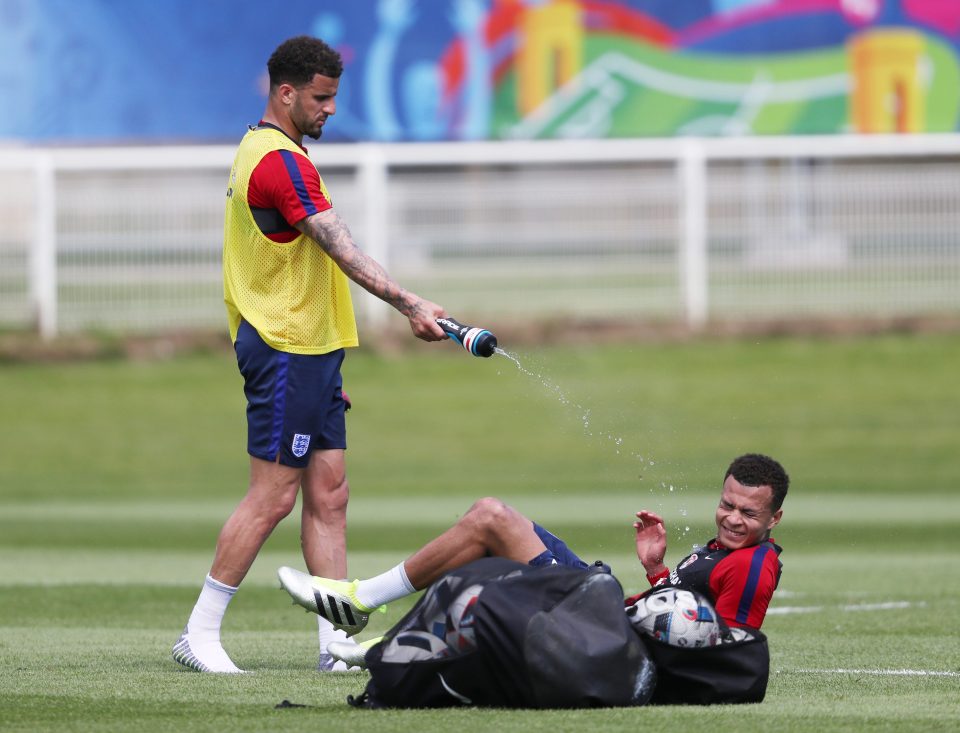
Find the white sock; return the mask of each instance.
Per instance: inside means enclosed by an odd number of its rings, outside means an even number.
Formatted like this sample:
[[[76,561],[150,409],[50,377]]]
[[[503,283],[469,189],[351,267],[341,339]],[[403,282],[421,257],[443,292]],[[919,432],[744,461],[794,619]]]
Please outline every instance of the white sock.
[[[222,583],[214,579],[208,574],[205,579],[201,592],[187,624],[188,633],[199,638],[216,636],[218,640],[223,617],[230,602],[238,589]]]
[[[325,618],[317,616],[318,624],[318,634],[320,653],[327,653],[327,647],[330,642],[347,640],[346,632],[341,629],[337,629]]]
[[[347,633],[343,630],[334,628],[332,624],[325,618],[318,616],[318,630],[320,654],[330,653],[327,650],[328,644],[334,641],[348,641]],[[342,660],[337,660],[330,671],[347,671],[350,669]]]
[[[400,563],[389,571],[368,579],[362,580],[357,584],[356,595],[361,604],[371,609],[375,609],[382,605],[404,597],[416,592],[409,580],[405,570],[404,563]]]
[[[205,665],[215,672],[240,672],[221,646],[220,631],[223,617],[229,604],[237,589],[217,581],[208,574],[198,599],[187,623],[186,631],[192,652]]]

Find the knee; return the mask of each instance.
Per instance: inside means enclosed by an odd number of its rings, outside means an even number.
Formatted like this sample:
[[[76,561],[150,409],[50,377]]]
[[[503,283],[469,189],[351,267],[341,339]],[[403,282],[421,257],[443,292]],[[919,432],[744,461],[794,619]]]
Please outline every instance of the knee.
[[[277,524],[291,513],[296,505],[297,493],[297,489],[293,489],[278,494],[263,508],[262,512],[263,518],[275,526]]]
[[[300,487],[302,472],[279,464],[271,464],[264,461],[252,459],[250,481],[247,493],[242,503],[246,517],[270,529],[291,513],[296,503]]]
[[[349,488],[343,450],[322,450],[316,451],[305,474],[303,488],[304,509],[307,513],[325,515],[345,512],[349,497]]]
[[[331,512],[345,512],[349,498],[349,486],[345,476],[334,485],[332,485],[328,491],[322,495],[324,505],[327,510]]]
[[[235,511],[234,516],[240,518],[242,522],[248,526],[256,528],[258,532],[265,536],[270,534],[273,530],[284,518],[290,514],[295,504],[295,493],[292,501],[285,495],[247,497]]]
[[[345,514],[349,499],[349,485],[344,475],[335,481],[325,482],[322,486],[312,485],[304,491],[304,507],[307,512],[318,513],[324,516],[328,516],[332,514]]]
[[[488,535],[497,533],[509,520],[513,512],[504,502],[494,497],[485,497],[475,502],[464,516],[461,521],[467,524],[476,531]]]

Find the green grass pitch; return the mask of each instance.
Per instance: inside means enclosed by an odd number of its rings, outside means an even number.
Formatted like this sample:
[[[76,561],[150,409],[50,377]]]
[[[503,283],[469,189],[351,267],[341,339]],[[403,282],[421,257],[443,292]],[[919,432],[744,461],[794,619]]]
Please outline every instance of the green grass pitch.
[[[285,521],[271,538],[226,615],[223,642],[237,663],[256,673],[240,677],[202,676],[179,669],[168,656],[211,561],[216,532],[246,487],[242,387],[230,354],[195,354],[150,363],[110,360],[68,364],[0,364],[0,731],[293,731],[602,730],[955,731],[960,719],[960,587],[956,546],[960,520],[960,342],[955,335],[889,335],[845,340],[797,338],[514,350],[523,369],[501,356],[475,360],[450,343],[419,347],[400,357],[351,352],[345,366],[346,387],[356,406],[349,415],[351,500],[349,543],[352,575],[386,569],[450,523],[481,495],[499,495],[560,534],[585,557],[609,562],[629,593],[645,585],[631,547],[632,512],[648,507],[667,515],[671,563],[709,535],[723,469],[738,452],[761,451],[780,457],[794,481],[776,537],[784,546],[785,573],[764,628],[770,639],[772,670],[766,701],[759,705],[567,711],[356,711],[344,699],[363,690],[366,674],[315,674],[315,623],[278,590],[274,572],[280,564],[300,565],[295,516]],[[371,633],[384,630],[410,606],[400,602],[372,620]],[[285,699],[305,707],[276,708]]]

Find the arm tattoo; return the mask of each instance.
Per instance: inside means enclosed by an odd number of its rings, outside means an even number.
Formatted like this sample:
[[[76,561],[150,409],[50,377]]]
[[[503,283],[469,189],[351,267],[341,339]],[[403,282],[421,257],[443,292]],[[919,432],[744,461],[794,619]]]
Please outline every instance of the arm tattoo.
[[[398,285],[378,262],[362,251],[356,244],[347,226],[335,211],[331,209],[308,217],[297,224],[299,230],[316,241],[326,254],[331,257],[348,277],[373,295],[390,304],[405,315],[410,316],[421,309],[421,302]]]

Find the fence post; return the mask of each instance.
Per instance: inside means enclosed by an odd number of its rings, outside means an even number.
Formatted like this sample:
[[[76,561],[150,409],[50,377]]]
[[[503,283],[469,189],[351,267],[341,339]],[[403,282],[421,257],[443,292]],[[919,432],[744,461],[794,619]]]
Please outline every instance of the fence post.
[[[40,154],[35,159],[34,174],[35,178],[34,193],[34,237],[29,253],[30,299],[38,332],[43,340],[52,340],[58,333],[57,311],[58,307],[57,288],[57,252],[56,229],[57,210],[56,193],[56,173],[51,155]]]
[[[692,139],[684,142],[680,163],[681,175],[682,240],[680,250],[680,266],[681,288],[686,323],[691,329],[698,330],[705,325],[708,315],[708,298],[707,227],[706,158],[702,142]]]
[[[364,203],[364,239],[362,246],[366,253],[375,259],[389,272],[390,262],[387,223],[389,208],[386,161],[381,147],[376,144],[366,144],[363,149],[360,171],[360,187]],[[383,327],[387,320],[390,308],[388,304],[375,297],[370,297],[365,299],[362,311],[369,326]]]

